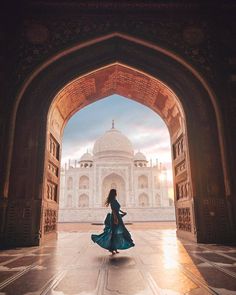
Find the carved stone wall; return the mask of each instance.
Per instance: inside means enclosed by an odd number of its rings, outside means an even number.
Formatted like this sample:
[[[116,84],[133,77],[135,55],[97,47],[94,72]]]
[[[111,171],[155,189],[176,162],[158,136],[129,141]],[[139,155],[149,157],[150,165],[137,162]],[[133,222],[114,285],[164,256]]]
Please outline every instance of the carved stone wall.
[[[224,240],[225,242],[230,241],[231,223],[230,225],[229,218],[224,212],[227,211],[227,204],[226,200],[220,198],[216,199],[210,198],[212,199],[206,199],[201,202],[203,202],[201,218],[202,218],[202,224],[205,224],[206,228],[205,232],[200,234],[205,235],[201,238],[206,242],[211,242],[212,240],[222,242],[222,236],[224,236]]]
[[[177,227],[178,235],[181,236],[181,232],[190,233],[195,234],[195,229],[196,227],[193,214],[192,205],[192,199],[193,195],[192,186],[192,181],[195,181],[191,179],[190,172],[189,161],[189,157],[186,144],[186,139],[187,141],[185,130],[184,132],[175,139],[172,144],[173,165],[174,177],[175,202],[176,206],[176,211]]]
[[[55,135],[49,132],[47,140],[47,149],[45,161],[45,169],[47,170],[46,177],[44,182],[43,209],[41,218],[43,219],[41,233],[42,231],[42,236],[43,240],[48,239],[47,235],[51,234],[55,234],[57,229],[57,224],[59,201],[59,182],[60,160],[60,144],[56,138],[57,136],[61,140],[58,132],[61,129],[55,128],[55,120],[53,120],[51,125],[52,133],[54,130]]]
[[[178,208],[177,211],[177,226],[179,230],[190,232],[192,231],[192,226],[191,217],[190,208],[188,207],[184,207],[186,208]]]
[[[57,210],[47,209],[45,209],[44,214],[44,223],[43,227],[44,231],[44,234],[49,234],[47,233],[55,232],[57,227]]]
[[[139,7],[135,4],[115,4],[105,11],[104,3],[90,7],[81,2],[74,12],[64,1],[62,13],[60,0],[53,4],[53,9],[44,1],[35,1],[24,8],[16,19],[11,12],[7,14],[8,20],[2,18],[6,25],[0,28],[1,37],[5,49],[0,54],[0,78],[2,89],[0,104],[0,131],[1,135],[0,148],[1,159],[0,166],[0,198],[7,198],[8,202],[0,201],[0,212],[6,212],[6,218],[1,223],[1,236],[4,240],[17,244],[23,241],[24,232],[28,232],[28,244],[39,244],[40,228],[40,217],[44,218],[44,210],[57,210],[57,201],[46,197],[55,195],[55,186],[47,187],[47,180],[50,184],[58,185],[59,161],[45,148],[50,135],[46,133],[48,112],[56,95],[63,94],[49,121],[50,131],[60,147],[60,139],[65,122],[75,111],[97,99],[116,91],[129,97],[127,87],[132,90],[131,97],[161,112],[172,134],[177,208],[191,208],[190,213],[193,224],[196,218],[198,228],[191,227],[191,233],[200,241],[207,241],[205,224],[200,220],[212,220],[210,239],[225,241],[229,235],[226,229],[220,231],[221,237],[215,235],[216,225],[221,221],[225,229],[228,223],[235,230],[235,224],[231,223],[235,215],[236,195],[236,187],[234,179],[236,163],[235,150],[235,72],[235,6],[227,3],[217,4],[209,3],[206,10],[202,10],[199,4],[186,4],[180,1],[175,5],[167,3],[163,6],[154,3]],[[222,216],[218,213],[211,219],[209,212],[213,212],[204,200],[227,199],[227,203],[221,208]],[[103,68],[116,62],[126,65],[126,69],[113,67],[102,82],[94,72],[99,69],[101,74]],[[31,208],[20,225],[14,224],[17,213],[17,206],[22,215],[25,208]],[[181,108],[176,107],[169,98],[167,88],[178,98]],[[182,133],[189,155],[181,152],[181,142],[177,142]],[[153,77],[169,87],[160,89],[158,84],[153,83]],[[92,96],[97,89],[102,89],[100,96]],[[133,87],[129,80],[135,76],[136,83]],[[74,85],[74,90],[70,82],[80,78]],[[214,16],[207,13],[214,9]],[[180,216],[187,212],[180,209]],[[185,113],[185,122],[180,114]],[[129,68],[136,69],[135,75]],[[207,217],[202,219],[203,210]],[[120,14],[124,16],[121,23]],[[91,72],[90,77],[84,76]],[[144,99],[141,94],[147,94]],[[141,73],[147,74],[144,78]]]
[[[214,59],[218,53],[215,49],[215,39],[211,36],[215,25],[214,21],[207,23],[205,19],[200,19],[194,23],[192,20],[184,20],[180,18],[177,20],[166,20],[165,17],[150,17],[130,15],[127,17],[123,14],[123,19],[120,23],[120,15],[106,15],[106,17],[98,15],[94,18],[84,14],[79,17],[69,17],[62,20],[55,17],[49,20],[36,18],[34,19],[30,18],[26,19],[20,31],[19,45],[20,69],[18,77],[20,79],[38,64],[47,59],[54,53],[66,48],[85,41],[114,32],[126,33],[152,42],[157,42],[162,46],[168,49],[173,49],[193,64],[198,66],[207,76],[214,80],[215,74],[212,68],[214,65]]]
[[[29,246],[37,244],[40,242],[41,234],[37,219],[40,217],[40,202],[36,201],[32,202],[28,201],[20,200],[18,201],[10,202],[7,208],[7,215],[5,228],[4,243],[5,246],[11,246],[19,244],[25,246]]]
[[[63,122],[73,115],[77,111],[86,105],[100,98],[106,97],[112,94],[116,93],[135,100],[150,107],[160,114],[168,126],[170,131],[172,134],[177,133],[182,127],[180,122],[184,120],[181,108],[175,95],[166,85],[155,79],[148,76],[143,73],[118,63],[115,63],[111,65],[93,72],[83,77],[77,78],[63,88],[58,94],[54,100],[54,106],[50,113],[50,128],[55,129],[54,125],[58,126],[57,134],[60,134],[63,126]]]

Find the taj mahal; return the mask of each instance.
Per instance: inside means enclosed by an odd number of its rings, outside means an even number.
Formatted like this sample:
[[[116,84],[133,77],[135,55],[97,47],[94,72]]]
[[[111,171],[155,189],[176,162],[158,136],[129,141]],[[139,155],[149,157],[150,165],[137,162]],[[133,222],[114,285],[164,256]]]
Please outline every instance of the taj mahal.
[[[168,194],[169,189],[168,184],[166,167],[157,161],[154,165],[148,162],[145,155],[139,151],[135,153],[131,141],[123,134],[115,128],[113,120],[111,129],[107,131],[95,141],[92,153],[87,152],[81,157],[79,161],[71,161],[61,168],[59,216],[59,222],[102,222],[106,214],[110,209],[104,205],[107,196],[111,188],[115,188],[118,194],[117,198],[123,209],[127,211],[126,221],[154,221],[175,220],[175,210],[173,205],[173,201]]]

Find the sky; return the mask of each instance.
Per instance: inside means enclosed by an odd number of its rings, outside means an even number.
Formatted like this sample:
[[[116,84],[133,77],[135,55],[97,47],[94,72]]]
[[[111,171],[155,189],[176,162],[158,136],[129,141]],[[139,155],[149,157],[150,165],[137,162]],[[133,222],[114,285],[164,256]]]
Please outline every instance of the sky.
[[[62,148],[62,165],[70,159],[71,161],[78,160],[87,150],[92,153],[94,143],[98,137],[102,136],[105,132],[111,128],[112,124],[112,120],[114,120],[116,128],[129,138],[132,143],[135,152],[140,151],[146,155],[147,160],[152,159],[154,165],[156,161],[164,163],[168,170],[168,178],[172,178],[171,165],[171,159],[170,138],[168,130],[164,122],[161,117],[149,108],[137,102],[118,95],[113,95],[100,100],[85,107],[75,114],[68,122],[64,130]]]

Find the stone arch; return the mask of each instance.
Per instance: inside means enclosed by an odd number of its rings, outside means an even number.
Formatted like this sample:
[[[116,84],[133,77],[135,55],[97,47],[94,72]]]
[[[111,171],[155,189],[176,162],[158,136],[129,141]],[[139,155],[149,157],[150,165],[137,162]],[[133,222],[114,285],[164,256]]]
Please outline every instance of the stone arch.
[[[79,179],[79,189],[89,189],[89,177],[85,175],[82,175]]]
[[[109,174],[103,178],[102,183],[102,203],[104,206],[107,197],[109,193],[110,189],[111,189],[115,188],[117,191],[117,198],[121,206],[126,206],[126,184],[124,179],[123,178],[123,177],[116,173],[111,173]]]
[[[143,189],[148,188],[148,177],[145,175],[142,175],[138,176],[138,188],[142,188]]]
[[[228,239],[229,233],[226,193],[229,189],[227,171],[224,154],[224,144],[221,120],[221,112],[214,94],[209,86],[200,74],[188,63],[172,52],[158,46],[136,38],[117,33],[113,33],[76,46],[56,55],[36,70],[25,83],[19,92],[13,113],[11,124],[11,134],[9,141],[8,164],[4,175],[7,185],[4,193],[8,196],[10,206],[13,211],[20,207],[24,208],[26,200],[30,200],[31,210],[37,210],[27,222],[34,225],[28,234],[29,238],[27,244],[35,245],[44,240],[50,233],[42,232],[41,240],[35,240],[35,232],[41,231],[41,219],[47,207],[47,197],[46,190],[48,179],[46,175],[54,173],[46,171],[51,159],[59,170],[61,140],[64,126],[71,116],[83,107],[103,97],[116,93],[135,100],[149,107],[159,114],[166,123],[170,133],[173,158],[175,190],[175,201],[177,221],[177,234],[181,237],[197,241],[214,242]],[[10,233],[11,215],[10,209],[5,228],[4,243],[10,244],[24,245],[25,241],[21,238],[20,229]],[[178,186],[180,181],[185,181],[188,192],[187,196],[178,193]],[[217,214],[214,221],[211,217],[212,209],[226,214]],[[58,205],[55,201],[53,214],[57,212]],[[59,183],[59,179],[56,175],[52,175],[56,182]],[[211,226],[205,227],[206,222],[211,222]],[[24,173],[20,170],[22,166],[24,162]],[[18,194],[24,192],[24,198]],[[38,200],[45,200],[41,204]],[[20,240],[14,239],[16,235]]]
[[[79,196],[78,203],[78,207],[82,208],[86,208],[89,207],[89,196],[87,194],[83,194]]]
[[[142,207],[147,207],[149,206],[149,202],[148,195],[145,193],[143,193],[139,195],[139,206]]]

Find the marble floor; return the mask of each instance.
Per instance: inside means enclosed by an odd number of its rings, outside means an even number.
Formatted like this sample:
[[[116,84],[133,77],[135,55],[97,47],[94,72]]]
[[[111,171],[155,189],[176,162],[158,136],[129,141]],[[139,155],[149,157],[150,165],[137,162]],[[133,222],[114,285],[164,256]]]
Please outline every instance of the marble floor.
[[[0,251],[0,295],[73,295],[112,295],[122,294],[129,295],[151,295],[155,294],[168,295],[186,294],[191,295],[220,294],[236,294],[236,247],[196,244],[176,239],[174,226],[157,226],[153,225],[127,226],[131,233],[136,245],[135,247],[113,256],[93,243],[90,239],[91,233],[100,233],[103,227],[90,225],[79,229],[69,225],[65,232],[62,226],[57,241],[52,241],[41,247],[24,248]]]

